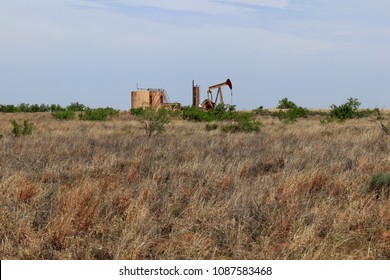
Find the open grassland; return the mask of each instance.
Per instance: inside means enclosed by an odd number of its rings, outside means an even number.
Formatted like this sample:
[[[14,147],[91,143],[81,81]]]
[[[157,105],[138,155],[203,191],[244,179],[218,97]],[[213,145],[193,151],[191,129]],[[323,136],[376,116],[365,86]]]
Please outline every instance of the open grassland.
[[[156,137],[147,138],[139,123],[128,113],[122,113],[111,121],[101,122],[55,120],[49,113],[2,113],[0,119],[0,259],[390,259],[390,198],[362,191],[374,173],[390,172],[390,139],[374,124],[365,119],[320,124],[319,117],[310,117],[289,125],[269,116],[258,117],[263,123],[260,133],[241,133],[227,134],[218,130],[206,132],[204,124],[174,119],[168,126],[166,133]],[[11,135],[11,119],[22,120],[28,118],[33,125],[32,136],[16,138]]]

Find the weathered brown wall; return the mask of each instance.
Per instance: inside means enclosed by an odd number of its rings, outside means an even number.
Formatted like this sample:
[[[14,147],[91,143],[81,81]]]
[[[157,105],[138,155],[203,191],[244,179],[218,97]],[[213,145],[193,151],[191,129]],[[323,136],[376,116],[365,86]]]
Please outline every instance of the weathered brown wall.
[[[131,108],[149,108],[147,107],[154,108],[158,108],[162,107],[164,94],[162,91],[156,90],[139,90],[135,91],[131,91]]]

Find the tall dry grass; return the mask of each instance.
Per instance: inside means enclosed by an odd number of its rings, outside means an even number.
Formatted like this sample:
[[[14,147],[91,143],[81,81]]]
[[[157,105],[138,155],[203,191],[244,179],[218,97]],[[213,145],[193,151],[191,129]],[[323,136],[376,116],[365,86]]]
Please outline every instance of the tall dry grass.
[[[354,120],[343,123],[320,124],[319,119],[313,117],[288,125],[270,117],[262,117],[263,127],[259,134],[225,134],[219,131],[206,132],[203,124],[175,120],[168,126],[166,134],[148,139],[139,124],[127,112],[108,122],[56,121],[47,113],[29,114],[0,114],[0,148],[0,259],[390,259],[390,203],[388,198],[361,191],[373,173],[390,172],[390,137],[383,136],[378,128],[367,120]],[[12,138],[10,119],[22,120],[28,117],[34,126],[32,137]]]

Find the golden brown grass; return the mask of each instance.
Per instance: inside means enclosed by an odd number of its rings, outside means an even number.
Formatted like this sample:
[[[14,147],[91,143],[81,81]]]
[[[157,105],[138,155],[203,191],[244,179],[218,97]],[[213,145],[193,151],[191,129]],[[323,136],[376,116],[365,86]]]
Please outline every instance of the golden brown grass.
[[[45,113],[29,114],[0,114],[1,153],[0,161],[0,259],[390,259],[390,199],[360,191],[374,172],[390,172],[390,137],[383,136],[379,128],[367,120],[359,120],[321,125],[318,118],[313,117],[288,125],[270,117],[262,117],[263,127],[259,134],[225,134],[219,131],[205,132],[205,124],[175,120],[169,125],[166,134],[148,139],[138,123],[127,112],[108,122],[60,121]],[[12,138],[10,119],[30,119],[34,127],[32,137]]]

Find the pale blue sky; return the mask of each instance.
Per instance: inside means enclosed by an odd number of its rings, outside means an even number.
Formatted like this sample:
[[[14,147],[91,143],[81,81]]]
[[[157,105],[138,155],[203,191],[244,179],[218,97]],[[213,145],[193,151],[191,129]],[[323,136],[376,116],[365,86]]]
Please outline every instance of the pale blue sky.
[[[252,109],[262,105],[268,108],[274,107],[281,98],[287,97],[299,105],[311,108],[327,108],[332,104],[342,104],[350,97],[357,97],[362,103],[362,107],[390,108],[390,0],[217,0],[55,0],[0,0],[0,104],[38,103],[67,105],[74,100],[93,107],[109,106],[127,110],[130,106],[130,91],[140,87],[164,88],[172,101],[177,101],[185,105],[191,105],[191,83],[193,79],[201,86],[201,99],[205,99],[208,86],[231,78],[233,85],[233,103],[241,109]],[[230,92],[227,88],[224,92],[226,102],[230,103]]]

